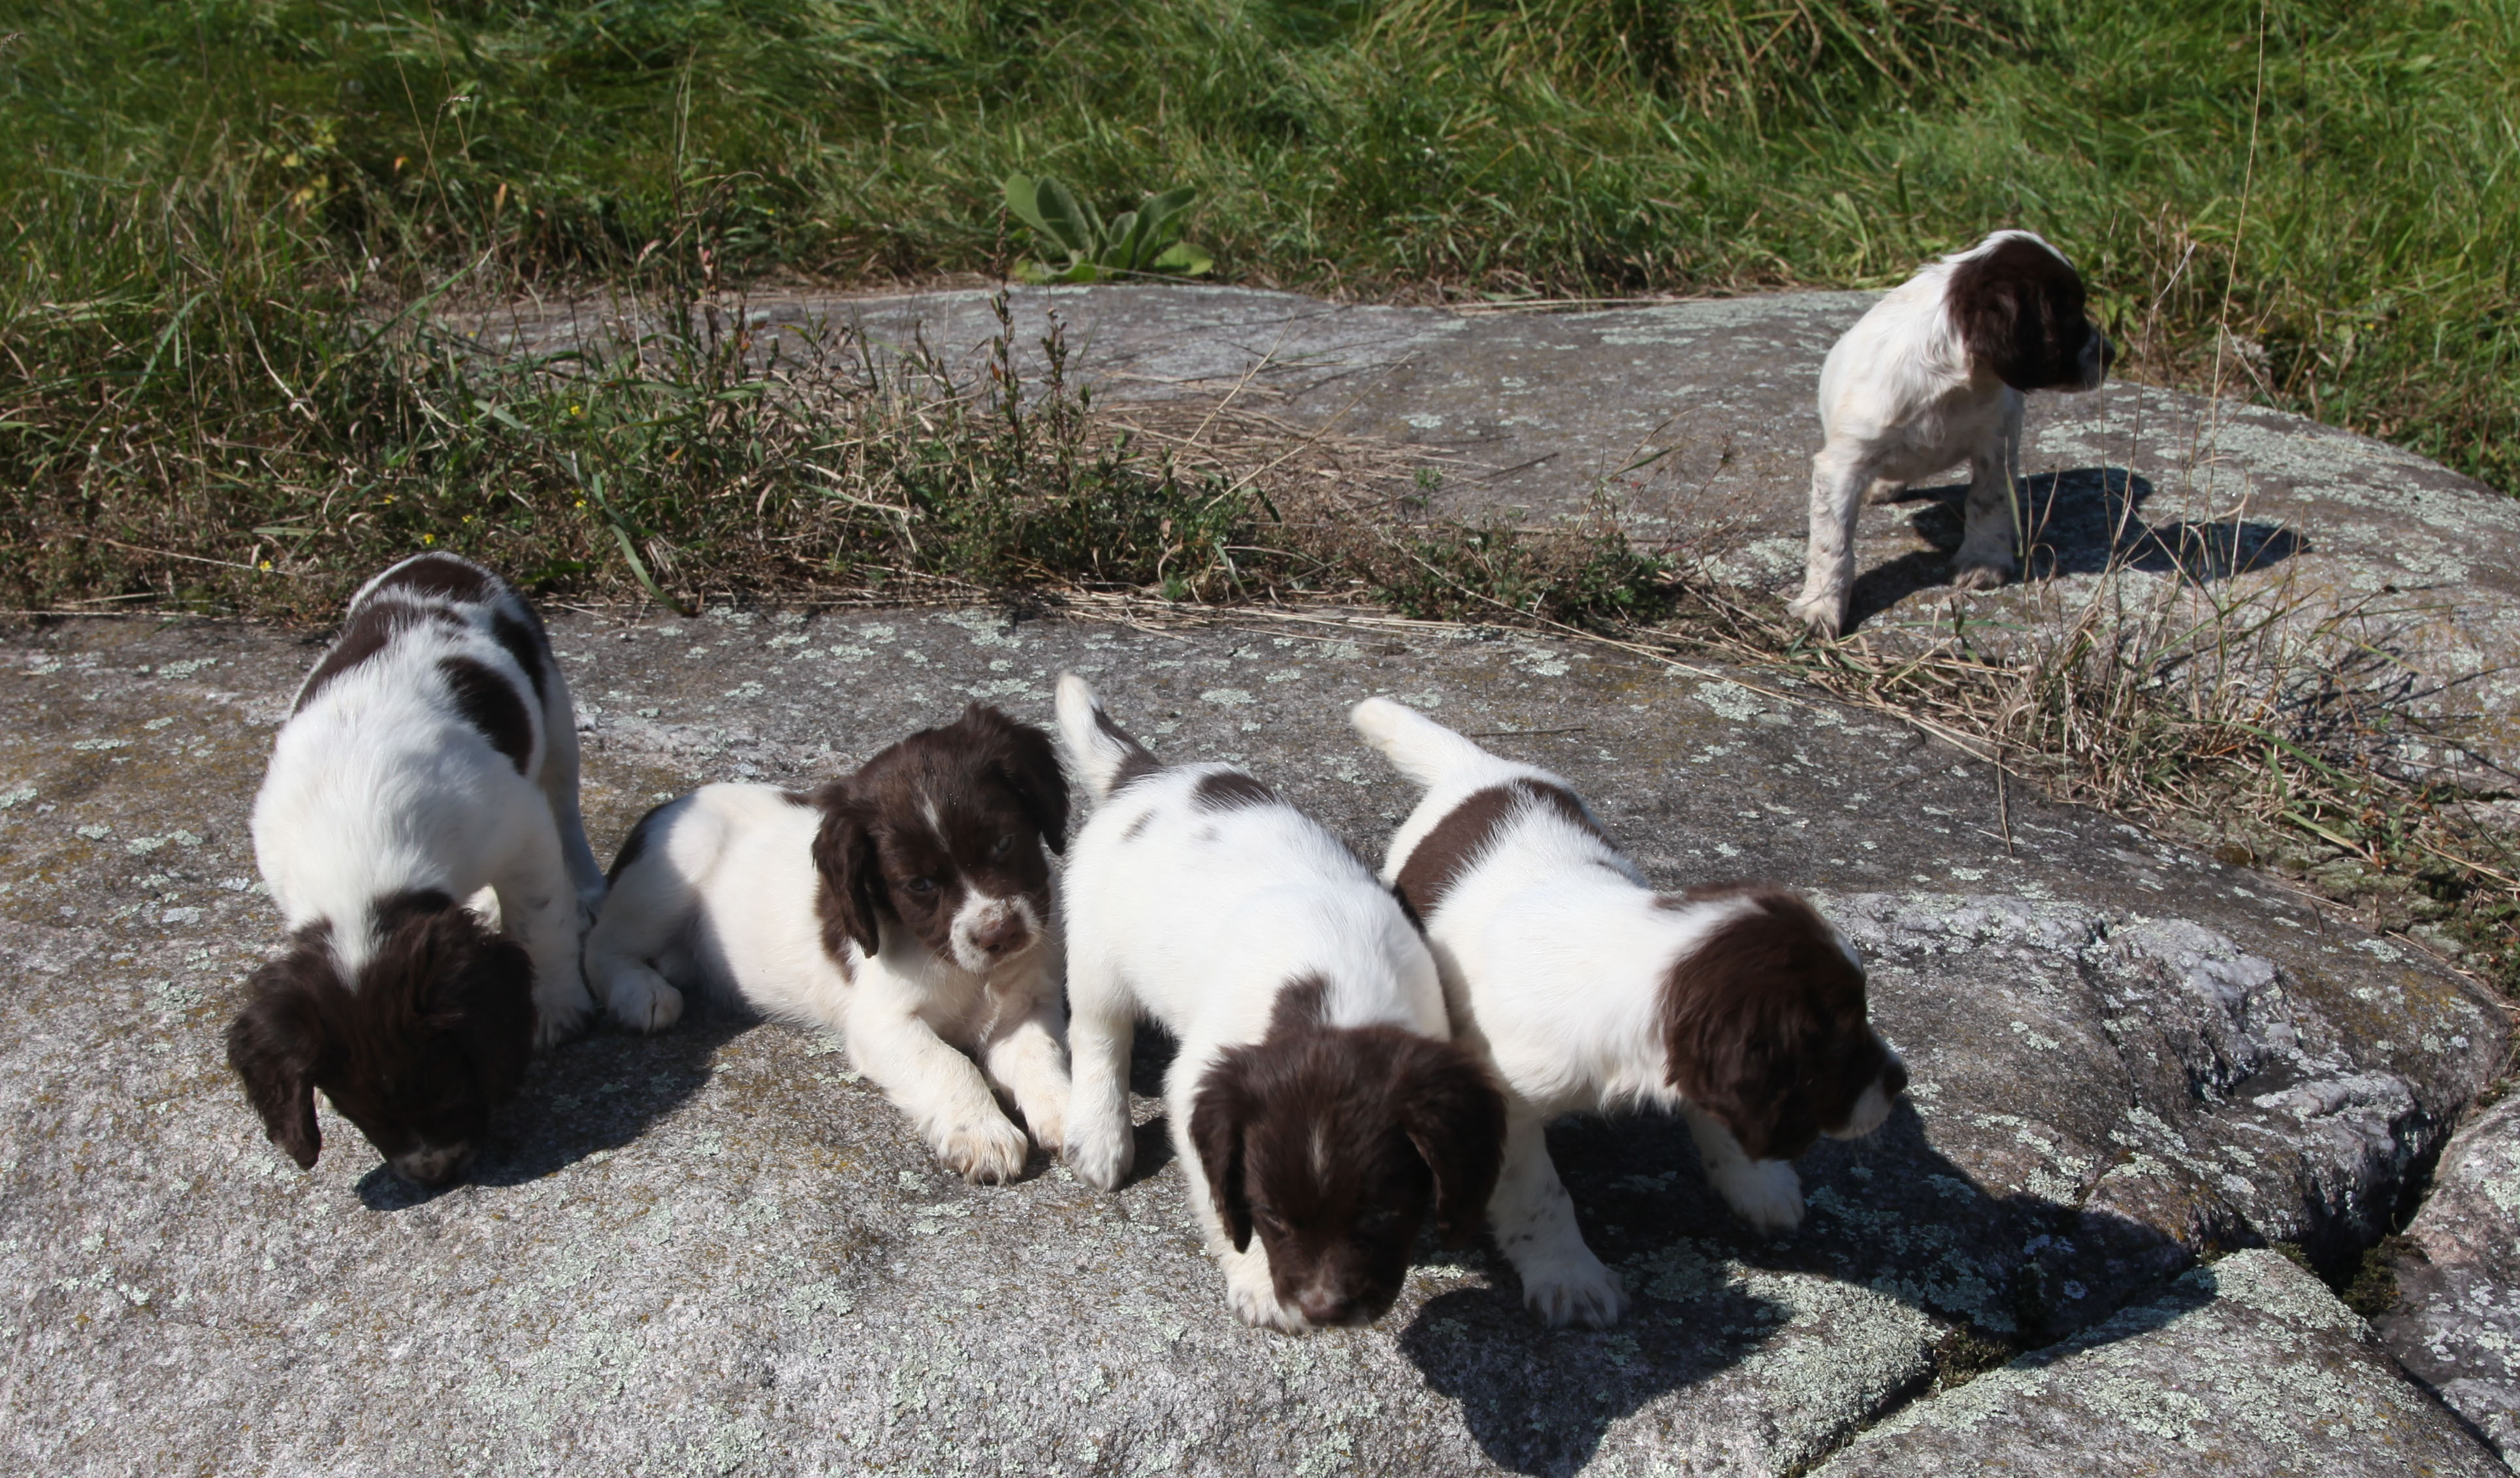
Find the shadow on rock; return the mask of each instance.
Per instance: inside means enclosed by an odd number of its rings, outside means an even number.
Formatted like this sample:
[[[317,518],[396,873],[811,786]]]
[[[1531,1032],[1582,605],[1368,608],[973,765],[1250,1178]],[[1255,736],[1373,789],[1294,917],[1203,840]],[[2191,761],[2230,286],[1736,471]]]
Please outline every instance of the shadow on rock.
[[[758,1023],[750,1016],[723,1006],[710,1006],[667,1032],[650,1038],[607,1027],[536,1059],[518,1097],[495,1118],[490,1139],[469,1174],[453,1183],[501,1188],[532,1181],[599,1152],[625,1147],[707,1084],[718,1048]],[[357,1183],[357,1194],[372,1211],[397,1211],[426,1203],[451,1187],[426,1188],[411,1184],[381,1164]]]
[[[1616,1421],[1673,1392],[1713,1382],[1755,1359],[1750,1387],[1672,1417],[1671,1449],[1737,1447],[1764,1420],[1803,1461],[1827,1450],[1937,1368],[1960,1343],[2000,1359],[2090,1327],[2193,1263],[2189,1250],[2150,1227],[2026,1194],[1995,1195],[1930,1146],[1912,1107],[1904,1103],[1884,1129],[1861,1142],[1822,1141],[1798,1162],[1809,1205],[1801,1230],[1786,1239],[1762,1240],[1732,1216],[1704,1180],[1685,1125],[1665,1116],[1579,1120],[1551,1130],[1550,1146],[1595,1251],[1619,1271],[1634,1302],[1609,1331],[1547,1330],[1526,1313],[1510,1266],[1491,1254],[1495,1284],[1430,1298],[1399,1339],[1433,1389],[1460,1401],[1464,1423],[1492,1461],[1518,1473],[1561,1475],[1585,1466]]]
[[[2121,468],[2081,468],[2025,478],[2016,485],[2030,536],[2029,576],[2033,578],[2100,574],[2114,568],[2181,577],[2203,584],[2269,568],[2309,550],[2308,542],[2282,526],[2255,520],[2145,522],[2138,514],[2155,490],[2150,481]],[[1951,577],[1950,561],[1962,542],[1965,484],[1910,487],[1888,501],[1895,505],[1922,505],[1911,517],[1911,528],[1933,548],[1905,554],[1860,576],[1851,593],[1850,620],[1857,624],[1920,590],[1946,585]]]

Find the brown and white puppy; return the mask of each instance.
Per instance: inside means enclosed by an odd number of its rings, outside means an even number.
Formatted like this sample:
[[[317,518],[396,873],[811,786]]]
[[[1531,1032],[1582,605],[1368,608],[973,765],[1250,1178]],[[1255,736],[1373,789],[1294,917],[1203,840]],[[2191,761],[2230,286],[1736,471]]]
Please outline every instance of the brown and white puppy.
[[[1052,870],[1043,850],[1059,851],[1067,822],[1067,789],[1047,734],[976,703],[952,724],[922,730],[878,753],[854,774],[803,795],[764,785],[712,784],[652,810],[629,834],[614,863],[610,896],[587,946],[587,974],[614,1017],[636,1030],[658,1031],[680,1018],[684,988],[715,989],[776,1018],[839,1033],[856,1067],[884,1089],[950,1169],[979,1182],[1013,1180],[1028,1158],[1026,1134],[1002,1110],[992,1088],[1008,1092],[1044,1149],[1059,1146],[1068,1094]]]
[[[494,574],[448,554],[425,554],[393,566],[355,594],[343,632],[304,681],[279,733],[251,821],[258,865],[294,937],[286,952],[253,974],[247,1005],[228,1033],[228,1054],[273,1140],[306,1168],[321,1150],[313,1094],[319,1087],[404,1178],[428,1185],[451,1179],[471,1162],[492,1110],[515,1092],[532,1044],[568,1034],[590,1009],[578,966],[580,937],[604,891],[577,810],[577,751],[569,696],[535,612]],[[463,902],[487,888],[511,938],[496,934]]]
[[[2088,319],[2083,279],[2060,254],[2032,232],[1996,231],[1975,247],[1927,266],[1873,306],[1833,346],[1822,366],[1818,395],[1824,444],[1814,460],[1806,581],[1788,609],[1824,635],[1840,632],[1854,577],[1853,536],[1859,506],[1868,491],[1876,502],[1965,460],[1970,470],[1962,543],[1954,561],[1953,583],[1964,589],[1992,588],[2013,577],[2021,531],[2013,492],[2026,392],[2096,390],[2113,356],[2107,338]]]
[[[1165,768],[1104,715],[1089,686],[1070,672],[1058,688],[1061,739],[1099,807],[1076,840],[1064,877],[1075,1077],[1065,1158],[1082,1179],[1116,1188],[1133,1161],[1126,1071],[1136,1016],[1158,1020],[1181,1043],[1164,1087],[1173,1136],[1210,1250],[1226,1271],[1230,1305],[1248,1322],[1289,1330],[1378,1318],[1401,1290],[1414,1241],[1430,1209],[1440,1233],[1457,1244],[1474,1234],[1497,1178],[1504,1104],[1487,1073],[1452,1041],[1434,962],[1391,896],[1336,838],[1243,772],[1216,763]]]
[[[1545,1125],[1563,1114],[1653,1105],[1685,1114],[1713,1186],[1756,1229],[1781,1233],[1798,1225],[1804,1203],[1791,1160],[1821,1135],[1859,1137],[1881,1125],[1908,1081],[1905,1066],[1868,1022],[1865,972],[1846,940],[1800,898],[1778,889],[1741,885],[1656,894],[1560,778],[1500,758],[1405,707],[1377,697],[1357,705],[1351,720],[1370,743],[1427,793],[1395,838],[1382,874],[1419,917],[1442,976],[1458,1039],[1486,1056],[1508,1091],[1506,1163],[1488,1213],[1500,1246],[1521,1274],[1527,1305],[1549,1323],[1613,1323],[1626,1302],[1617,1279],[1586,1246],[1544,1141]]]

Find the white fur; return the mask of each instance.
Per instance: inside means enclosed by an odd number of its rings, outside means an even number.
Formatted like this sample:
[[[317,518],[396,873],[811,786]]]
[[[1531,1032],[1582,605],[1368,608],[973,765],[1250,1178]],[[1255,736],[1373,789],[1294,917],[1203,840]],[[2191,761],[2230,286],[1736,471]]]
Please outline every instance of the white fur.
[[[1224,1049],[1263,1039],[1282,988],[1305,974],[1327,980],[1326,1022],[1334,1026],[1391,1025],[1441,1040],[1451,1037],[1441,988],[1427,950],[1391,897],[1334,836],[1293,808],[1275,804],[1217,810],[1195,808],[1191,795],[1204,776],[1233,769],[1221,763],[1168,767],[1110,793],[1129,749],[1098,727],[1099,701],[1082,678],[1067,672],[1058,686],[1058,732],[1073,768],[1085,777],[1098,808],[1070,847],[1062,896],[1069,940],[1070,1045],[1075,1075],[1066,1158],[1076,1175],[1098,1187],[1117,1188],[1134,1161],[1126,1074],[1136,1016],[1142,1013],[1163,1025],[1180,1042],[1165,1087],[1169,1128],[1208,1247],[1227,1274],[1230,1304],[1246,1322],[1292,1331],[1308,1327],[1301,1310],[1278,1297],[1260,1236],[1237,1251],[1214,1204],[1189,1129],[1196,1088]]]
[[[1993,588],[2014,575],[2019,534],[2014,494],[2025,397],[1969,355],[1949,310],[1949,281],[1956,268],[2018,237],[2054,251],[2032,233],[2000,230],[1971,249],[1932,263],[1877,302],[1832,346],[1822,368],[1818,403],[1825,444],[1813,460],[1806,581],[1787,609],[1826,635],[1841,630],[1855,574],[1853,539],[1859,509],[1868,491],[1877,502],[1909,485],[1965,462],[1970,472],[1962,542],[1954,563],[1954,583],[1962,588]],[[2097,388],[2103,373],[2103,339],[2095,333],[2084,352],[2084,389]]]
[[[588,974],[616,1019],[640,1031],[658,1031],[679,1019],[683,988],[705,986],[734,994],[768,1016],[839,1034],[855,1066],[884,1089],[948,1168],[977,1181],[1007,1181],[1020,1175],[1027,1153],[1026,1135],[999,1106],[992,1085],[1011,1094],[1040,1145],[1058,1148],[1067,1112],[1068,1080],[1062,1056],[1058,930],[1025,900],[973,898],[957,912],[951,960],[930,952],[915,932],[884,919],[874,958],[850,942],[838,961],[825,949],[818,902],[824,883],[810,853],[824,813],[774,786],[717,783],[679,799],[650,815],[645,849],[620,875],[588,945]],[[1035,944],[993,964],[970,937],[1011,910],[1025,920]]]
[[[531,680],[490,629],[496,614],[530,624],[531,616],[512,591],[488,603],[459,603],[397,592],[382,598],[453,613],[460,625],[426,620],[405,628],[366,661],[334,675],[281,726],[250,822],[257,864],[290,928],[330,922],[330,946],[342,981],[351,986],[379,944],[374,905],[382,898],[404,891],[437,890],[461,901],[490,889],[498,902],[494,924],[519,940],[533,961],[537,1046],[566,1038],[584,1021],[592,1005],[579,971],[580,939],[604,899],[605,881],[588,846],[578,808],[578,758],[569,689],[555,664],[538,705]],[[476,661],[515,688],[531,722],[532,742],[523,773],[459,712],[440,662],[451,656]],[[354,614],[402,564],[364,585],[350,604]]]
[[[1712,1184],[1739,1216],[1763,1232],[1789,1232],[1803,1215],[1800,1184],[1789,1162],[1751,1160],[1724,1125],[1686,1102],[1671,1086],[1656,1007],[1669,967],[1750,903],[1732,898],[1681,908],[1660,906],[1632,860],[1551,806],[1533,804],[1502,825],[1490,846],[1421,921],[1447,993],[1458,1040],[1491,1062],[1507,1092],[1508,1128],[1503,1172],[1487,1212],[1496,1239],[1522,1278],[1527,1306],[1549,1323],[1611,1324],[1627,1302],[1618,1279],[1586,1246],[1544,1141],[1545,1126],[1567,1113],[1654,1106],[1685,1115]],[[1435,826],[1476,792],[1523,778],[1563,788],[1565,781],[1540,768],[1502,759],[1400,704],[1374,697],[1355,706],[1351,721],[1368,742],[1427,793],[1392,842],[1382,875],[1391,884]],[[1888,1113],[1888,1098],[1875,1086],[1845,1132],[1868,1132]]]

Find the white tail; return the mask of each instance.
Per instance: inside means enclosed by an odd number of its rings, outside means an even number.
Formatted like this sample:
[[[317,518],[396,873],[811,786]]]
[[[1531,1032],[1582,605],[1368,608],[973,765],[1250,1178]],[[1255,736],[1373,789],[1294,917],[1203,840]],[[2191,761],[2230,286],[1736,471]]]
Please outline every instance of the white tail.
[[[1466,766],[1499,763],[1495,757],[1460,734],[1390,699],[1375,697],[1359,702],[1350,712],[1351,725],[1406,777],[1422,786],[1433,786]]]
[[[1098,804],[1108,796],[1126,773],[1154,768],[1159,764],[1146,749],[1108,717],[1093,688],[1078,673],[1062,672],[1057,685],[1056,707],[1060,738],[1074,770],[1082,776],[1091,795]]]

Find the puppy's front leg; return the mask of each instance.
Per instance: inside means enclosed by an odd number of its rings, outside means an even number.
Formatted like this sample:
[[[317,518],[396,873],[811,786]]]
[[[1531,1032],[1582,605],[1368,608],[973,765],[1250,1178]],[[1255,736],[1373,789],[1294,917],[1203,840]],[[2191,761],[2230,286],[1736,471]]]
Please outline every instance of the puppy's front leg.
[[[1071,959],[1067,993],[1072,1013],[1068,1033],[1072,1079],[1069,1106],[1063,1122],[1063,1157],[1073,1172],[1088,1183],[1106,1190],[1117,1189],[1134,1163],[1134,1135],[1128,1097],[1128,1066],[1134,1032],[1134,1006],[1110,970],[1091,962]]]
[[[1798,1177],[1789,1161],[1750,1159],[1732,1133],[1723,1124],[1693,1106],[1685,1106],[1684,1112],[1709,1180],[1728,1203],[1754,1229],[1773,1236],[1790,1232],[1798,1226],[1805,1209]]]
[[[2022,413],[2016,394],[2007,405],[2008,413],[1972,449],[1970,457],[1971,481],[1965,503],[1963,541],[1954,560],[1952,582],[1960,589],[1990,589],[2003,584],[2017,574],[2021,532],[2013,471],[2018,460],[2017,447]]]
[[[1062,1039],[1064,1016],[1056,980],[1041,978],[1034,981],[1029,1011],[1011,1001],[1006,1011],[1009,1019],[995,1026],[981,1046],[981,1060],[989,1080],[1013,1097],[1035,1143],[1056,1154],[1062,1145],[1072,1087]]]
[[[1822,635],[1834,637],[1842,628],[1855,573],[1853,539],[1861,501],[1873,480],[1869,468],[1855,454],[1834,444],[1826,446],[1814,458],[1810,498],[1806,578],[1801,593],[1788,604],[1788,611]]]
[[[581,916],[577,898],[568,888],[557,836],[547,823],[523,848],[509,874],[495,882],[504,928],[524,945],[534,968],[535,1048],[541,1050],[578,1035],[593,1010],[593,1002],[580,970]]]
[[[939,1038],[927,1023],[878,992],[862,988],[846,1011],[845,1034],[852,1061],[909,1117],[945,1166],[976,1183],[1003,1183],[1016,1178],[1029,1152],[1026,1138],[1000,1108],[977,1065]]]
[[[606,892],[606,878],[588,844],[579,804],[580,756],[573,725],[573,707],[563,681],[556,671],[550,675],[549,693],[545,703],[546,742],[541,783],[558,834],[562,853],[576,898],[581,937],[591,928],[599,914]]]
[[[1489,1205],[1489,1218],[1498,1244],[1522,1279],[1526,1307],[1551,1327],[1573,1323],[1604,1328],[1618,1321],[1627,1301],[1618,1277],[1585,1244],[1570,1202],[1547,1150],[1543,1117],[1527,1103],[1513,1099],[1508,1111],[1502,1174]]]

